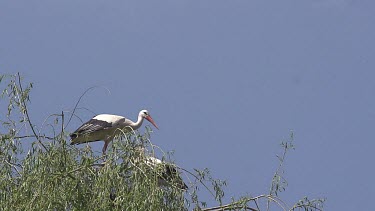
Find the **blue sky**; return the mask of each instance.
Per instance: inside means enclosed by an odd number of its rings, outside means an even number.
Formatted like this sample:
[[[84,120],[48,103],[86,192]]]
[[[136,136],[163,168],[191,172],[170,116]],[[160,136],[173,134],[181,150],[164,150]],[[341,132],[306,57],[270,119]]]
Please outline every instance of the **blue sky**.
[[[140,109],[147,108],[160,128],[152,136],[152,142],[167,150],[175,150],[175,162],[187,169],[208,167],[215,177],[227,180],[226,197],[267,193],[273,173],[277,166],[276,154],[280,152],[279,142],[288,137],[290,129],[294,131],[296,150],[291,152],[287,158],[286,177],[289,182],[288,190],[280,196],[290,204],[306,195],[312,198],[327,197],[326,210],[371,210],[375,186],[372,182],[375,172],[373,162],[375,111],[374,89],[375,19],[373,1],[334,0],[286,1],[237,0],[233,1],[214,0],[200,1],[168,0],[164,1],[78,1],[67,0],[63,1],[0,1],[0,28],[1,39],[0,52],[0,68],[2,73],[22,73],[26,80],[34,82],[30,112],[35,123],[40,125],[49,114],[71,110],[81,94],[90,86],[103,86],[110,90],[110,94],[103,88],[94,89],[85,96],[80,105],[98,113],[110,113],[122,115],[135,120]],[[80,109],[79,114],[84,120],[93,117],[92,113]],[[68,127],[72,131],[81,124],[76,118]],[[91,144],[100,152],[103,142]]]

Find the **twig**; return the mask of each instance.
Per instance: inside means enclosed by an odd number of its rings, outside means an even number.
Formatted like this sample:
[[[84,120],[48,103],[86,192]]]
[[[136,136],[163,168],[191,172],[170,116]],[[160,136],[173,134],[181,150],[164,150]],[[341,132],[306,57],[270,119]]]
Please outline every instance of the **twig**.
[[[243,203],[247,203],[251,201],[255,201],[262,198],[265,198],[271,201],[273,201],[277,204],[285,211],[286,211],[286,206],[284,202],[283,204],[283,201],[276,197],[271,195],[261,195],[254,197],[245,199],[241,201],[242,200],[238,201],[232,203],[220,206],[202,209],[202,211],[220,211],[238,209],[244,209],[254,211],[259,211],[260,209],[256,202],[257,209],[249,207],[250,206],[242,206],[238,204]]]
[[[202,209],[202,211],[223,211],[227,210],[244,209],[254,211],[259,211],[259,210],[246,206],[244,208],[244,206],[229,204],[227,205],[214,207]]]
[[[256,199],[255,201],[254,199],[254,202],[258,210],[260,210],[259,206]]]
[[[204,184],[204,183],[199,177],[187,170],[176,165],[176,168],[180,169],[186,172],[197,179],[209,192],[215,199],[215,194],[213,194],[213,192],[208,188],[206,184]]]
[[[102,88],[106,89],[110,95],[110,90],[108,88],[101,86],[93,86],[87,89],[86,90],[79,98],[76,104],[75,105],[71,115],[67,123],[64,128],[65,129],[69,124],[74,114],[76,109],[84,95],[89,91],[95,88],[101,87]]]
[[[38,141],[46,151],[48,151],[47,149],[41,141],[39,136],[37,134],[33,126],[30,118],[28,112],[27,106],[24,99],[21,100],[21,101],[25,109],[24,111],[27,118],[27,123],[28,121],[30,128],[31,126],[32,132],[33,132],[35,136]],[[18,71],[17,75],[18,73],[18,80],[21,93],[23,93],[23,89],[22,86],[20,73]]]
[[[63,139],[64,129],[64,113],[62,110],[61,119],[62,117],[61,131],[61,139]]]
[[[6,163],[14,168],[18,174],[19,175],[21,176],[21,173],[18,171],[17,166],[9,162],[5,159],[4,160]]]
[[[292,207],[289,211],[292,211],[296,209],[297,208],[302,208],[306,209],[306,207],[310,207],[314,209],[319,211],[323,211],[323,210],[315,206],[311,205],[305,205],[307,204],[303,205],[304,204]]]
[[[275,183],[274,180],[278,175],[283,181],[287,181],[286,180],[280,173],[281,169],[282,170],[286,157],[286,155],[291,146],[292,146],[293,149],[293,145],[289,145],[288,147],[288,142],[285,142],[285,146],[283,145],[283,149],[284,149],[283,153],[281,157],[277,156],[279,160],[279,165],[273,176],[270,189],[270,193],[268,194],[272,195],[274,192],[276,196],[278,191],[278,189],[274,190],[273,191]],[[292,143],[294,137],[293,136],[293,130],[291,133],[290,139],[290,143]],[[267,211],[269,211],[270,206],[270,202],[268,199],[267,204]],[[277,181],[277,183],[276,186],[278,183]],[[283,142],[281,143],[283,144]]]
[[[44,136],[27,135],[23,136],[19,136],[15,137],[11,137],[15,139],[30,138],[37,137],[41,138],[45,138],[50,140],[54,140],[55,138],[50,137],[46,136],[42,135]],[[9,139],[11,138],[3,137],[5,139]]]
[[[54,136],[55,137],[56,137],[55,132],[55,128],[50,124],[46,124],[46,123],[50,117],[58,116],[57,117],[62,116],[59,114],[50,114],[49,116],[45,118],[41,126],[40,127],[40,131],[43,131],[44,129],[45,123],[48,127],[48,125],[52,127],[53,128]],[[40,136],[40,133],[39,134]]]

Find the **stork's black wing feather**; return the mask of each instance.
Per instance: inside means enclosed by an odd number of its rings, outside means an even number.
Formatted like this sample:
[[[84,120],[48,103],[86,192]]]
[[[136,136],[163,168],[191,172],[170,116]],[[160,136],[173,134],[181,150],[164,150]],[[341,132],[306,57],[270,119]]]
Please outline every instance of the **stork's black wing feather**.
[[[111,123],[104,121],[95,119],[91,119],[78,128],[74,133],[70,134],[70,136],[72,139],[77,137],[79,135],[83,135],[98,131],[112,127],[112,123]]]
[[[162,178],[166,181],[171,181],[175,182],[178,186],[180,188],[187,191],[188,187],[183,181],[179,174],[179,173],[176,168],[173,164],[165,163],[164,162],[165,167],[165,171],[162,175]]]

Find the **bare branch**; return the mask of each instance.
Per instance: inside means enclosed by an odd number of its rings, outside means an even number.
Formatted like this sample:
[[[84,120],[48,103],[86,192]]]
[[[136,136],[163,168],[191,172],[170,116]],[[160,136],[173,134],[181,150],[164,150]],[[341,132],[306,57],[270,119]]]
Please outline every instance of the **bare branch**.
[[[108,88],[101,86],[93,86],[89,88],[85,90],[85,91],[79,98],[76,104],[75,105],[71,115],[67,123],[64,128],[66,128],[69,124],[81,100],[86,94],[87,93],[91,90],[95,88],[103,88],[108,91],[109,95],[110,94],[110,90]]]

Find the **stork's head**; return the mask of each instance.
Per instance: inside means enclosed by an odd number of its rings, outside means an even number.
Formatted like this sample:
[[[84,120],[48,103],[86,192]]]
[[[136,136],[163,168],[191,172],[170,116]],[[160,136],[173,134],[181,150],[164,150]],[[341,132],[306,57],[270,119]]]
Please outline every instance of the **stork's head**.
[[[155,122],[154,122],[152,118],[147,110],[141,110],[139,115],[143,118],[147,120],[151,123],[158,129],[158,127]]]

